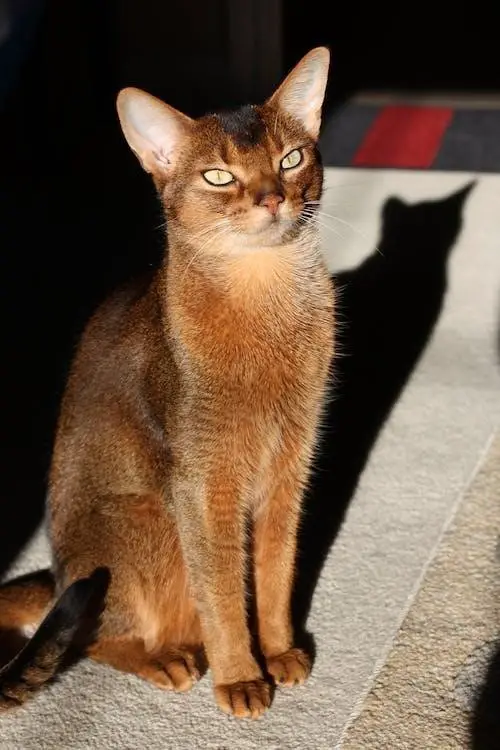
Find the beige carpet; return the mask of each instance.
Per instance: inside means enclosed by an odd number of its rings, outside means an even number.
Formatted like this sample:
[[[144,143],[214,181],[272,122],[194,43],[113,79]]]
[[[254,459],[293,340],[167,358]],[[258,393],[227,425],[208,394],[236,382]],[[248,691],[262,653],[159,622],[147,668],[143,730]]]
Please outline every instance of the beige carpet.
[[[358,707],[359,714],[345,732],[340,745],[344,750],[400,748],[404,750],[442,749],[451,750],[468,747],[472,742],[482,742],[479,747],[487,747],[475,730],[474,713],[487,677],[488,666],[497,651],[500,633],[500,568],[499,549],[500,511],[500,435],[493,442],[478,473],[457,509],[456,514],[426,572],[415,600],[367,697]],[[500,748],[500,737],[490,725],[488,748]],[[500,704],[493,708],[500,719]]]
[[[491,527],[498,523],[498,512],[481,505],[493,501],[492,478],[475,472],[500,421],[499,374],[496,349],[500,284],[500,176],[417,172],[330,170],[327,175],[324,211],[342,221],[324,218],[324,247],[332,270],[356,268],[371,254],[380,232],[381,209],[388,196],[397,195],[411,203],[446,197],[476,177],[478,181],[464,208],[465,225],[449,260],[449,286],[440,318],[431,340],[377,440],[350,506],[342,530],[331,548],[315,592],[307,625],[316,638],[317,656],[311,679],[304,687],[277,693],[271,712],[256,724],[229,719],[214,706],[209,674],[186,696],[165,694],[137,679],[84,660],[23,709],[0,718],[0,750],[170,750],[199,749],[236,750],[327,750],[344,746],[358,749],[407,747],[440,749],[465,747],[468,659],[474,664],[474,648],[494,636],[495,621],[486,614],[476,618],[479,599],[493,582],[485,570],[487,550],[476,540],[479,534],[491,546]],[[464,547],[464,574],[439,550],[450,542],[442,533],[456,516],[456,534],[474,537],[474,547]],[[49,551],[42,531],[15,563],[11,575],[47,564]],[[401,724],[414,711],[406,691],[413,680],[420,695],[412,699],[415,713],[429,715],[428,733],[416,719],[404,745]],[[380,297],[365,314],[372,317],[386,298],[391,258],[375,255],[381,268]],[[432,594],[462,622],[461,638],[428,599]],[[462,498],[474,475],[475,479],[462,509]],[[480,620],[485,620],[479,643],[475,642]],[[449,718],[438,721],[437,703]],[[420,279],[422,299],[430,292]],[[464,578],[470,573],[477,585],[470,586]],[[334,513],[336,497],[327,498]],[[489,526],[479,515],[488,512]],[[427,243],[422,237],[423,263]],[[430,732],[441,732],[435,742]],[[428,232],[438,231],[431,222]],[[464,599],[473,594],[469,607]]]

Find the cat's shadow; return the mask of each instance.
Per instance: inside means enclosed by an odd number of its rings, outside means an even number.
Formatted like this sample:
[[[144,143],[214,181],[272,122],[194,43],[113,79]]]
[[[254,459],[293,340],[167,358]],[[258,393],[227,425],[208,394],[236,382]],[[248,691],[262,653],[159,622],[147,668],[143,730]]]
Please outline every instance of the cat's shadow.
[[[496,644],[476,695],[474,707],[470,719],[470,747],[474,750],[499,750],[500,744],[500,639]]]
[[[339,292],[338,312],[342,322],[339,331],[339,347],[341,354],[335,364],[335,383],[334,396],[327,410],[321,445],[305,509],[299,541],[299,558],[293,608],[296,629],[307,646],[314,652],[314,641],[306,631],[305,626],[320,573],[341,526],[347,510],[378,434],[421,355],[439,317],[447,285],[447,262],[461,228],[464,203],[472,188],[473,182],[452,195],[439,200],[410,205],[391,197],[383,206],[381,238],[377,250],[355,269],[338,274],[334,279]]]

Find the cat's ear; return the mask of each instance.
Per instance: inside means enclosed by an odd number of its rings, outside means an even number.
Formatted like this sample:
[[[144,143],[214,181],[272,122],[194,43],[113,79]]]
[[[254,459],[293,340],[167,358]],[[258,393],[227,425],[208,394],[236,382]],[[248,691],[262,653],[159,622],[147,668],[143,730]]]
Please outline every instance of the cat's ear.
[[[323,103],[328,76],[330,57],[329,49],[323,47],[318,47],[306,54],[285,79],[268,102],[279,107],[295,119],[299,120],[314,139],[318,139],[321,121],[321,110]]]
[[[395,196],[391,196],[385,202],[382,209],[382,217],[384,222],[389,222],[403,215],[404,211],[410,208],[408,204],[403,200]]]
[[[117,100],[117,110],[122,129],[129,146],[139,159],[146,172],[167,174],[174,165],[179,151],[179,144],[189,132],[193,123],[190,118],[151,95],[139,89],[133,88],[127,88],[120,91]]]

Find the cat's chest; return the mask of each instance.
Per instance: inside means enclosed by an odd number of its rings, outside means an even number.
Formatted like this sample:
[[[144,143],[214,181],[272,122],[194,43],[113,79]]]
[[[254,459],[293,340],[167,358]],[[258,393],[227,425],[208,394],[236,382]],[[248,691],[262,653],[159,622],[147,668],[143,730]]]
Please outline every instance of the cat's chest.
[[[198,372],[209,373],[212,380],[230,383],[234,386],[269,385],[279,382],[288,387],[302,377],[306,371],[329,356],[333,325],[331,307],[311,298],[309,304],[302,299],[300,305],[284,304],[279,301],[267,300],[254,308],[250,305],[214,310],[211,318],[196,325],[187,327],[184,343],[188,356]]]
[[[194,395],[205,393],[217,402],[222,397],[241,409],[266,412],[296,395],[300,401],[322,381],[333,352],[333,288],[327,273],[319,266],[315,275],[305,281],[287,278],[279,283],[251,287],[250,283],[233,286],[231,294],[224,294],[207,286],[201,286],[176,300],[170,310],[172,329],[175,333],[176,355],[182,378]]]

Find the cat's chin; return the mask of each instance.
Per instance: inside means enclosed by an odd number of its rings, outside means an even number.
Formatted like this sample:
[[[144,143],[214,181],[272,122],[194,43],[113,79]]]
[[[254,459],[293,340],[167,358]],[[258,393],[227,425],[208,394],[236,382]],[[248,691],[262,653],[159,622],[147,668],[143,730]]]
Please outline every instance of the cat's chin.
[[[280,219],[261,227],[243,228],[235,227],[233,231],[226,232],[219,240],[212,243],[207,254],[220,258],[229,257],[239,257],[266,249],[278,248],[291,243],[300,238],[302,226],[290,218]]]
[[[278,246],[285,242],[296,224],[291,219],[280,219],[258,229],[242,232],[238,235],[242,245],[244,245],[249,248],[259,248],[263,246]]]

